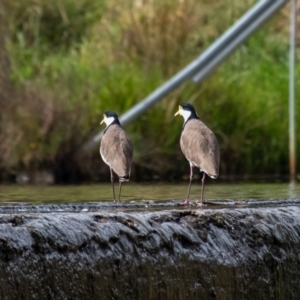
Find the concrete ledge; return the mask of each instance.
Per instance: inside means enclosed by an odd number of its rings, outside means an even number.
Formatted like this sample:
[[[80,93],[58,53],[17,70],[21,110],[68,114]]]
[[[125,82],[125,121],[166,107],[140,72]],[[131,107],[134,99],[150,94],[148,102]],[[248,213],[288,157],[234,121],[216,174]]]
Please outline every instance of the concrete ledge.
[[[300,256],[299,252],[300,240],[300,205],[272,207],[252,207],[203,209],[119,212],[74,212],[20,213],[0,214],[0,299],[252,299],[299,299],[298,292],[300,284]]]

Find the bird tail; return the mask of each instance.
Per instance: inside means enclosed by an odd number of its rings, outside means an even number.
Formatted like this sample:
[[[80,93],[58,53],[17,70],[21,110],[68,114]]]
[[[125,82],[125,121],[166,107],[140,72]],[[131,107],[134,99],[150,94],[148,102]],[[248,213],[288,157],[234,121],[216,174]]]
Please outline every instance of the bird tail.
[[[119,176],[119,181],[122,182],[129,181],[130,177],[129,175],[124,175],[126,176]]]
[[[211,179],[215,179],[219,176],[217,175],[212,175],[207,173],[209,177],[213,178]]]

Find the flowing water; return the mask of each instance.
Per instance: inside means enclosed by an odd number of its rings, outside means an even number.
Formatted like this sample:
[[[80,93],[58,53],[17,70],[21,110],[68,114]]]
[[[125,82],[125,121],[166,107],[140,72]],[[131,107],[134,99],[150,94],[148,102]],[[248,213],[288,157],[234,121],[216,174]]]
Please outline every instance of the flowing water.
[[[225,204],[207,205],[203,211],[176,205],[185,198],[188,183],[166,184],[157,183],[145,184],[125,183],[122,192],[123,205],[117,205],[111,201],[112,193],[110,184],[63,186],[0,185],[0,299],[150,299],[217,299],[221,300],[238,299],[298,299],[300,260],[299,256],[300,234],[300,186],[283,183],[254,184],[246,183],[233,184],[208,181],[205,191],[205,200],[233,203],[238,205]],[[190,195],[192,200],[199,199],[201,185],[195,181]],[[269,202],[265,207],[262,202]]]
[[[110,184],[95,184],[91,185],[68,185],[62,186],[58,185],[48,186],[18,185],[0,185],[0,202],[2,205],[9,204],[49,204],[94,203],[108,201],[112,201],[112,190]],[[205,200],[236,200],[259,199],[269,200],[280,199],[289,199],[300,198],[300,185],[285,183],[262,183],[258,184],[248,183],[239,183],[235,184],[229,183],[218,184],[209,182],[205,187]],[[121,200],[126,202],[137,203],[140,201],[150,200],[162,202],[176,200],[184,200],[186,193],[188,184],[175,184],[155,183],[147,184],[123,183]],[[191,189],[190,199],[195,200],[199,199],[201,188],[200,183],[194,182]],[[115,186],[116,196],[118,193],[118,183]]]

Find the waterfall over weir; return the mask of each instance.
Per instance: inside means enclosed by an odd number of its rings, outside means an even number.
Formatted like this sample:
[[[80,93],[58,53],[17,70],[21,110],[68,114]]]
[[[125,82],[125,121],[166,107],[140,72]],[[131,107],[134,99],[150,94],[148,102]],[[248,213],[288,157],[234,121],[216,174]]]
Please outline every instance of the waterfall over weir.
[[[26,207],[22,206],[0,207],[0,299],[190,299],[298,299],[300,260],[299,250],[300,242],[300,202],[295,200],[274,203],[239,205],[208,206],[200,209],[189,208],[179,209],[172,204],[159,209],[154,206],[147,209],[142,209],[136,206],[114,209],[107,204],[104,208],[84,206],[45,206]]]

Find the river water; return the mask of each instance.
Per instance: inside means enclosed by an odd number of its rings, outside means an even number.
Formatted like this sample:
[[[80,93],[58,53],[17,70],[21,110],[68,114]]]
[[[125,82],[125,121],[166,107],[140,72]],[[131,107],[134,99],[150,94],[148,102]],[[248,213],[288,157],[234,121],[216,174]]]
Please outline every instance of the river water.
[[[48,186],[18,185],[0,185],[0,204],[59,204],[82,203],[92,203],[112,200],[112,192],[110,184],[94,184],[92,185],[66,185],[62,186],[58,185]],[[272,200],[277,199],[289,199],[300,198],[300,185],[285,183],[261,183],[257,184],[249,183],[225,183],[219,184],[209,182],[205,188],[205,200],[225,200],[268,199]],[[146,184],[124,183],[122,189],[122,193],[121,200],[127,202],[136,202],[144,200],[162,201],[183,200],[185,197],[188,183],[173,184],[157,183]],[[195,181],[192,186],[190,196],[191,201],[199,199],[201,190],[201,185]],[[115,186],[116,196],[118,192],[118,182]]]

